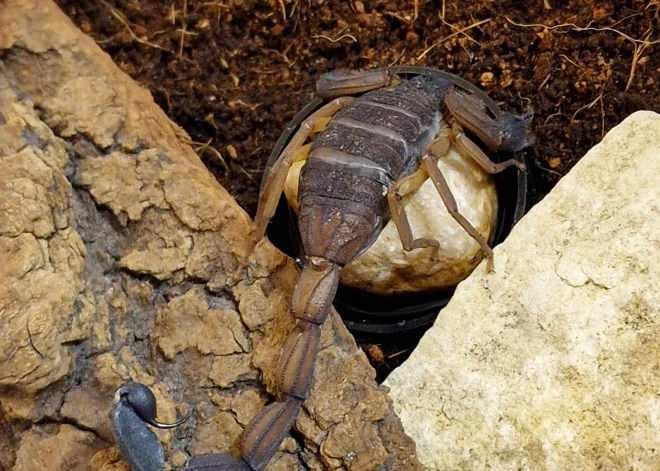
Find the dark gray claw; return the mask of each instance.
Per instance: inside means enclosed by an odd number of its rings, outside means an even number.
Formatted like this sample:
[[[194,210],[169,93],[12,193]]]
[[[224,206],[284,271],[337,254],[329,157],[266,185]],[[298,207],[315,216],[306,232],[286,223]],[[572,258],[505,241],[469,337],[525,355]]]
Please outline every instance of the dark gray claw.
[[[149,388],[139,383],[128,382],[121,385],[117,390],[115,396],[115,403],[109,415],[115,440],[123,457],[128,463],[132,471],[164,471],[164,453],[157,437],[146,425],[147,423],[155,427],[164,429],[176,427],[184,422],[190,417],[191,413],[179,421],[173,424],[163,424],[156,420],[157,410],[155,397]]]
[[[516,115],[508,113],[502,113],[500,120],[502,128],[505,130],[502,137],[502,144],[499,150],[511,152],[515,152],[534,145],[536,140],[535,136],[531,134],[529,129],[533,118],[533,113],[529,112],[523,115]]]

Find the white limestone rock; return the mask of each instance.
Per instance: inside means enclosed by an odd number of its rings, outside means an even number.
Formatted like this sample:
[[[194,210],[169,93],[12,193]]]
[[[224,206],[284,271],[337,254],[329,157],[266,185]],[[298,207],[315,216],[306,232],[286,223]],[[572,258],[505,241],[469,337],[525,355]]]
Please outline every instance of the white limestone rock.
[[[392,220],[388,222],[375,243],[363,254],[342,270],[340,280],[342,284],[374,293],[387,295],[414,292],[452,287],[468,276],[484,257],[478,243],[467,234],[448,212],[432,182],[428,179],[419,190],[403,198],[414,238],[432,238],[440,241],[440,249],[427,248],[406,252],[403,248],[396,228]],[[449,155],[439,161],[438,165],[455,197],[459,210],[487,241],[491,239],[497,222],[497,198],[493,178],[482,169],[469,157],[452,150]],[[290,205],[296,209],[298,178],[304,162],[297,162],[290,169],[285,186],[285,194]]]
[[[660,466],[660,243],[660,114],[638,111],[614,129],[559,182],[550,194],[520,221],[506,241],[495,249],[495,274],[486,275],[483,264],[458,287],[454,296],[408,361],[392,373],[386,382],[407,433],[416,441],[419,457],[427,470],[657,470]]]

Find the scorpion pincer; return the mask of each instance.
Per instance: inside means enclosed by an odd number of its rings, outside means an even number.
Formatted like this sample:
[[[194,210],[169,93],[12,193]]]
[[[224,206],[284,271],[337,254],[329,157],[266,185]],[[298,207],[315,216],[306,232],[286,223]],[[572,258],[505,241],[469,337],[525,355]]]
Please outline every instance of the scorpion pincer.
[[[299,179],[298,206],[299,231],[307,261],[292,292],[291,310],[298,323],[284,344],[277,366],[277,386],[281,397],[257,415],[244,431],[240,443],[240,457],[212,454],[191,457],[187,470],[260,471],[267,465],[290,430],[310,390],[322,327],[327,317],[338,286],[339,271],[371,246],[390,217],[394,222],[405,250],[440,246],[436,239],[414,238],[401,199],[417,189],[430,178],[451,215],[482,247],[489,272],[493,270],[493,253],[487,242],[460,213],[449,188],[436,163],[455,145],[463,154],[472,157],[487,173],[496,174],[513,165],[522,171],[525,165],[513,159],[495,164],[464,132],[465,127],[490,150],[514,152],[534,144],[529,128],[533,114],[514,115],[495,108],[443,76],[421,75],[403,81],[387,68],[361,72],[334,71],[324,75],[317,81],[317,95],[330,101],[307,118],[281,154],[268,177],[257,209],[253,246],[264,237],[268,221],[274,214],[282,193],[289,169],[294,162],[306,160]],[[120,449],[134,470],[162,471],[162,451],[141,421],[155,425],[155,401],[141,408],[151,411],[145,415],[129,394],[120,395],[119,402],[111,416]],[[316,140],[306,142],[314,134]]]

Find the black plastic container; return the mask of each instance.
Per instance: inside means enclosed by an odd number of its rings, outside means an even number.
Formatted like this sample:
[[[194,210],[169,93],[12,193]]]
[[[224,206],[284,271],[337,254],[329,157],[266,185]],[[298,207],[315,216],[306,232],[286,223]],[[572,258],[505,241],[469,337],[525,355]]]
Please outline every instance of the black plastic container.
[[[401,295],[383,296],[340,285],[333,304],[350,331],[359,338],[370,338],[391,334],[418,333],[430,327],[441,309],[447,304],[455,289]],[[494,176],[498,200],[498,219],[492,246],[501,243],[525,212],[528,192],[528,171],[521,172],[514,168],[510,168]],[[267,234],[271,242],[282,251],[295,258],[302,268],[305,259],[299,235],[296,214],[289,206],[283,194],[276,212],[267,230]],[[304,119],[326,102],[317,97],[298,113],[283,132],[270,155],[261,184],[262,190],[269,171]],[[419,75],[433,75],[447,77],[457,86],[477,95],[486,102],[496,107],[495,103],[481,90],[457,76],[433,69],[422,67],[394,67],[390,69],[404,79]],[[496,162],[513,158],[525,163],[524,152],[514,154],[504,153],[490,157]]]

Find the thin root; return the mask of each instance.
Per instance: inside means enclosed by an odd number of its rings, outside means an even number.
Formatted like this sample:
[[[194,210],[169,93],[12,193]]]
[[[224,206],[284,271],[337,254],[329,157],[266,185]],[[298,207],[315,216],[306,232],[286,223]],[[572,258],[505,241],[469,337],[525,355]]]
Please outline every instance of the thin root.
[[[632,43],[634,47],[633,57],[628,81],[625,90],[628,91],[634,78],[638,62],[645,49],[652,45],[659,44],[660,40],[648,41],[653,31],[653,27],[649,28],[641,39],[632,37],[612,27],[592,27],[593,21],[589,22],[586,27],[580,27],[573,23],[565,23],[554,26],[550,26],[542,24],[524,24],[515,22],[506,16],[505,18],[508,22],[516,26],[528,28],[533,27],[538,27],[543,28],[549,31],[553,31],[564,28],[570,28],[570,30],[578,32],[590,31],[603,32],[613,32]],[[615,25],[626,19],[637,15],[631,15],[613,24]],[[593,104],[588,106],[590,108]]]
[[[577,110],[575,112],[572,117],[569,124],[573,124],[575,120],[576,115],[582,111],[586,109],[590,109],[597,103],[603,99],[603,96],[604,84],[602,85],[600,94],[590,103],[581,107]]]
[[[352,35],[347,33],[340,36],[335,39],[333,39],[325,35],[313,35],[312,38],[317,38],[324,39],[332,43],[336,43],[347,37],[351,39],[354,43],[359,41]],[[348,28],[344,28],[338,33],[340,34]]]
[[[229,167],[219,151],[216,149],[210,146],[212,140],[211,138],[208,142],[204,143],[197,142],[193,142],[193,144],[199,146],[193,149],[199,155],[203,154],[205,151],[209,151],[221,162],[228,174],[230,173]]]
[[[168,49],[143,39],[137,36],[131,28],[127,20],[123,16],[123,15],[106,2],[102,1],[109,8],[112,15],[123,24],[133,39],[140,44],[171,53],[172,51]]]
[[[645,44],[648,46],[660,43],[660,39],[650,42],[646,39],[636,39],[622,32],[611,27],[590,27],[593,21],[588,24],[587,27],[580,27],[573,23],[565,23],[554,26],[549,26],[542,24],[523,24],[515,22],[506,16],[505,18],[508,22],[516,26],[523,27],[540,27],[552,31],[564,28],[569,27],[574,31],[580,32],[587,31],[606,31],[613,32],[630,41],[636,44]]]
[[[635,44],[635,47],[628,81],[625,90],[627,92],[631,85],[635,75],[636,69],[639,60],[645,49],[651,44],[648,42],[641,44]],[[650,28],[646,34],[646,39],[647,41],[652,32]]]
[[[460,34],[462,34],[469,30],[491,21],[490,17],[489,19],[483,20],[468,26],[455,32],[436,42],[420,54],[416,59],[418,61],[422,59],[432,50],[447,40],[452,38]]]

